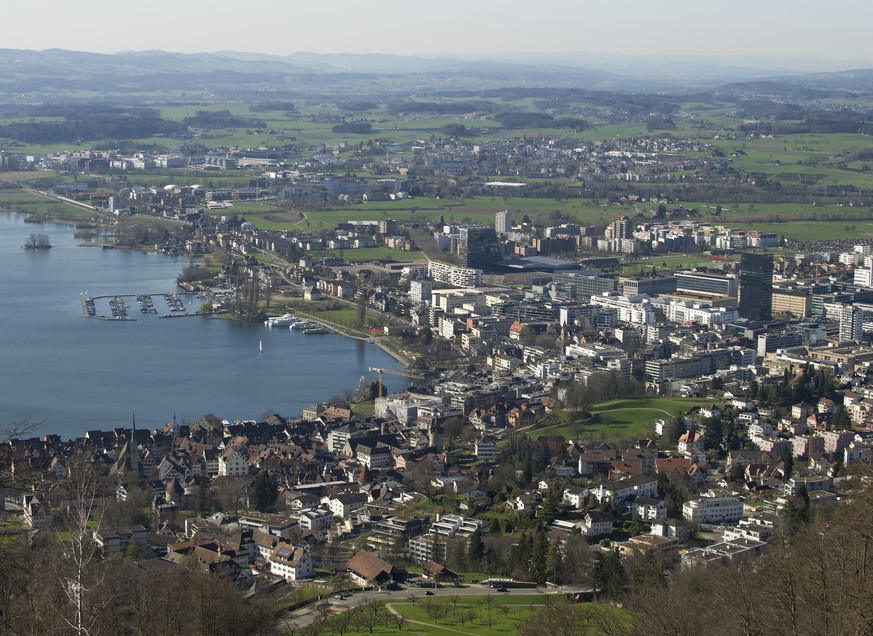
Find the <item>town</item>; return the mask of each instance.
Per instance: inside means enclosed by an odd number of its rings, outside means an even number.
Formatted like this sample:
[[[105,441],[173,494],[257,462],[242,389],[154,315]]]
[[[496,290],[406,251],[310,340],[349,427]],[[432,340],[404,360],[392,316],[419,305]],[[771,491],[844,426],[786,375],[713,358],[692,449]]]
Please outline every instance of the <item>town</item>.
[[[785,192],[780,213],[754,208],[773,183],[737,165],[745,145],[774,140],[772,133],[750,123],[712,133],[714,140],[660,134],[668,118],[575,108],[525,121],[462,104],[465,118],[412,141],[382,139],[365,120],[318,116],[331,132],[356,139],[314,144],[203,146],[210,126],[242,126],[246,137],[287,135],[271,125],[215,110],[198,112],[185,129],[185,143],[171,153],[140,146],[0,153],[0,207],[29,214],[30,221],[71,221],[90,247],[155,250],[185,259],[178,287],[202,300],[196,315],[216,315],[315,334],[331,330],[375,343],[405,365],[406,371],[376,369],[356,387],[329,387],[300,413],[265,413],[252,419],[227,421],[217,412],[151,429],[127,421],[71,439],[30,435],[27,421],[8,426],[2,445],[3,534],[36,551],[59,545],[70,566],[62,579],[77,620],[110,621],[107,605],[147,623],[160,597],[158,590],[129,583],[158,576],[206,595],[239,594],[214,619],[288,633],[388,633],[414,624],[517,633],[528,622],[586,615],[600,633],[623,633],[658,614],[656,600],[667,579],[692,591],[698,572],[725,572],[748,583],[770,554],[795,548],[825,520],[869,505],[865,485],[873,457],[873,243],[852,225],[868,218],[869,190],[820,188],[815,206]],[[593,125],[627,124],[628,118],[648,130],[594,142],[574,135]],[[787,222],[830,223],[840,231],[799,238]],[[15,590],[4,597],[4,616],[23,616],[27,600]],[[467,132],[497,120],[509,129],[499,139]],[[113,319],[129,319],[121,296],[111,298]],[[97,571],[119,563],[113,585]],[[137,297],[142,312],[155,311],[149,295]],[[294,105],[281,103],[257,111],[291,112]],[[174,292],[164,298],[192,320]],[[96,317],[92,298],[84,298],[85,317]],[[167,620],[180,621],[185,608],[173,607]],[[520,131],[532,126],[550,130],[533,136]],[[835,612],[805,609],[817,619]]]

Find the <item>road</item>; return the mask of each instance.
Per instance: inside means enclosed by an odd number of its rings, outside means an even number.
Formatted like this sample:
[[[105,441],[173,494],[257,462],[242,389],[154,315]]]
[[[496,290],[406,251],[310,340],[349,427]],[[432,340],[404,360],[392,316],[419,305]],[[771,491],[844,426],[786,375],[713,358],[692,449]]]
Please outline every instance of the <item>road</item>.
[[[333,598],[333,594],[329,594],[329,603],[334,612],[345,611],[373,601],[408,601],[411,593],[417,599],[426,599],[426,591],[433,591],[433,598],[441,596],[485,596],[491,593],[496,599],[506,595],[516,596],[521,595],[565,594],[581,592],[590,592],[591,588],[579,586],[563,586],[556,588],[511,588],[507,593],[502,593],[482,584],[473,584],[467,587],[444,587],[436,589],[430,589],[414,587],[405,587],[399,590],[387,591],[364,591],[351,594],[345,593],[346,597],[343,601]],[[313,622],[319,617],[318,602],[280,618],[279,625],[290,630],[292,626],[298,628]]]

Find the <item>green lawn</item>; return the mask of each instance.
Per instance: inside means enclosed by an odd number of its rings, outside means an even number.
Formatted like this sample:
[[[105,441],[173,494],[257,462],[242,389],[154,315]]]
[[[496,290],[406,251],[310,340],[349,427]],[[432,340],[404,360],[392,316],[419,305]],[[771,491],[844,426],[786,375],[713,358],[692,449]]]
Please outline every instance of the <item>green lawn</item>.
[[[426,259],[424,255],[421,251],[408,252],[385,247],[372,247],[366,248],[336,250],[326,250],[319,252],[313,252],[311,255],[316,258],[323,256],[341,256],[350,262],[355,261],[369,261],[384,260],[407,261],[417,261]]]
[[[545,435],[560,435],[568,439],[610,439],[620,437],[641,437],[647,435],[656,420],[668,417],[674,417],[680,412],[687,412],[694,407],[712,402],[704,398],[629,398],[594,404],[585,409],[596,417],[589,419],[578,419],[573,411],[554,414],[559,417],[550,416],[546,426],[529,431],[528,435],[535,439]]]
[[[386,608],[402,615],[407,621],[400,629],[395,621],[389,619],[373,627],[371,632],[368,627],[353,624],[351,629],[345,633],[350,635],[375,634],[387,634],[406,633],[430,636],[453,634],[518,634],[526,621],[534,621],[543,609],[545,602],[544,595],[525,595],[509,593],[495,593],[485,596],[457,596],[452,599],[451,590],[440,590],[433,598],[418,595],[414,604],[408,599],[386,602]],[[571,606],[579,620],[595,623],[594,618],[604,612],[619,613],[618,620],[626,624],[631,619],[623,610],[600,604],[586,603]],[[587,631],[580,631],[579,634],[598,634],[597,629],[590,625]],[[391,616],[386,612],[383,616]]]

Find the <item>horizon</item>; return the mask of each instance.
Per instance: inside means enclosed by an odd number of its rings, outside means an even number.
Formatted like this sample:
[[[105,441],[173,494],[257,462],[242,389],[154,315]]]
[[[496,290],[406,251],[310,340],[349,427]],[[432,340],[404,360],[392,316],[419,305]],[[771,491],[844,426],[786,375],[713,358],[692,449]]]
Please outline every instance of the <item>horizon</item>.
[[[297,57],[349,58],[384,58],[400,60],[409,59],[424,61],[452,61],[474,63],[500,63],[530,66],[554,65],[580,69],[599,70],[611,69],[616,72],[634,74],[631,66],[668,71],[671,65],[707,68],[753,73],[759,73],[763,76],[775,74],[797,74],[827,72],[846,72],[873,69],[873,61],[808,57],[803,58],[746,56],[727,56],[707,55],[703,56],[619,54],[606,55],[589,52],[551,52],[537,51],[477,54],[445,53],[413,54],[386,52],[355,52],[351,51],[323,52],[300,50],[285,54],[236,49],[186,51],[156,48],[142,49],[123,49],[112,51],[97,51],[78,48],[51,47],[43,49],[0,47],[0,50],[40,54],[55,52],[108,56],[159,54],[187,56],[212,56],[236,60],[273,60],[294,64]]]
[[[323,9],[308,4],[276,7],[266,0],[250,0],[244,13],[234,7],[232,15],[214,1],[190,0],[181,7],[166,0],[153,0],[147,11],[102,0],[84,0],[74,5],[58,0],[48,0],[38,5],[16,4],[6,9],[7,23],[16,27],[6,43],[10,49],[38,51],[57,49],[105,54],[155,51],[195,54],[227,51],[284,57],[297,54],[342,55],[395,55],[399,56],[503,59],[522,56],[548,59],[580,57],[580,61],[617,58],[674,59],[757,67],[762,59],[784,68],[798,69],[798,63],[834,70],[873,66],[873,44],[864,30],[873,17],[873,5],[849,1],[850,13],[835,14],[831,7],[808,1],[757,3],[741,0],[721,13],[688,0],[667,0],[654,6],[634,0],[618,0],[609,6],[556,0],[532,11],[518,1],[496,5],[489,3],[463,3],[457,0],[417,5],[413,10],[398,0],[383,0],[374,7],[346,0],[338,0],[328,16]]]

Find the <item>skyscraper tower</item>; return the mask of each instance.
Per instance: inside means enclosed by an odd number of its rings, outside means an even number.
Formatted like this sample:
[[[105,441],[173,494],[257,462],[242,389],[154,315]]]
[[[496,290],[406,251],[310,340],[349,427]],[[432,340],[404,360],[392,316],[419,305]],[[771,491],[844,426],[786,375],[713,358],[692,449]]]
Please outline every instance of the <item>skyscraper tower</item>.
[[[484,269],[502,260],[501,248],[494,228],[490,227],[483,227],[471,226],[461,228],[458,243],[458,255],[460,264],[466,267]]]
[[[741,258],[739,277],[739,317],[759,321],[772,320],[772,301],[773,255],[766,253],[742,253]]]

